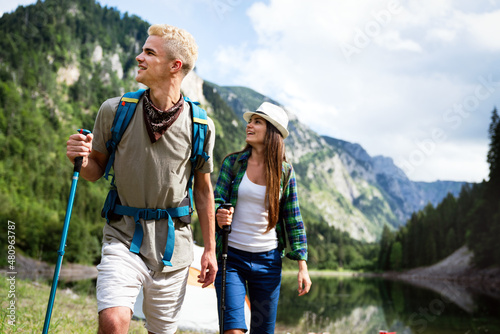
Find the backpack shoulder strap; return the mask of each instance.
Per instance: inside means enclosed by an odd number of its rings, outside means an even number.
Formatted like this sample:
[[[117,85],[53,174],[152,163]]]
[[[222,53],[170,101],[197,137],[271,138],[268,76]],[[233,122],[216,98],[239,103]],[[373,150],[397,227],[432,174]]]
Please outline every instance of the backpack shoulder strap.
[[[285,161],[284,160],[282,165],[283,169],[281,177],[281,180],[283,191],[288,185],[291,174],[291,170],[292,170],[291,164]]]
[[[114,162],[116,149],[120,141],[134,114],[138,102],[145,90],[143,89],[136,90],[138,91],[125,93],[120,100],[111,129],[112,138],[106,143],[106,147],[110,155],[108,161],[105,171],[105,178],[108,180],[109,172]]]
[[[192,153],[190,159],[192,167],[190,178],[188,182],[188,188],[189,196],[190,200],[191,210],[193,210],[193,198],[192,187],[194,175],[194,172],[198,158],[201,157],[206,161],[210,158],[204,150],[204,146],[208,131],[208,119],[207,112],[203,108],[199,107],[199,103],[191,101],[188,97],[184,97],[184,100],[189,103],[192,110],[193,131],[192,146]]]
[[[240,152],[236,157],[236,158],[231,168],[231,176],[233,180],[236,176],[239,170],[240,166],[239,161],[244,152]]]
[[[291,164],[285,161],[283,161],[282,166],[281,180],[280,187],[280,206],[284,200],[283,193],[284,195],[285,190],[288,185],[290,179],[292,168]]]
[[[193,130],[193,136],[191,161],[195,164],[197,157],[202,157],[206,161],[210,158],[203,149],[205,140],[208,130],[208,121],[207,112],[203,108],[199,107],[199,103],[191,101],[188,97],[184,97],[184,100],[190,104],[192,110]]]

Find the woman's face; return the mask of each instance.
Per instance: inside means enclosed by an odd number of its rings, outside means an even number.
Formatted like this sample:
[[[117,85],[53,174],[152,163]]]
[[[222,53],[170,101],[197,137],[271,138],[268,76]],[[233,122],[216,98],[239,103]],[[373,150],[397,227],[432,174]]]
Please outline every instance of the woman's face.
[[[252,146],[259,145],[263,145],[267,128],[267,121],[263,118],[257,115],[252,115],[252,116],[246,127],[246,142]]]

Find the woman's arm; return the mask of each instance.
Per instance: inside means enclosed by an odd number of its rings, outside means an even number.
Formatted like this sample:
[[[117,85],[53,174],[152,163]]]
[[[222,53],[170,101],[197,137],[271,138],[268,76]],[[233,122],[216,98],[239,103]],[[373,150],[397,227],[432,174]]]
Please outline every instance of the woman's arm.
[[[298,260],[298,269],[299,267],[298,276],[298,290],[299,296],[302,296],[308,293],[310,289],[312,283],[308,272],[307,264],[305,260]]]
[[[287,257],[293,260],[307,260],[307,239],[304,225],[300,210],[297,192],[295,173],[292,167],[290,172],[290,176],[288,184],[282,196],[284,196],[283,215],[284,223],[291,250],[287,255]]]

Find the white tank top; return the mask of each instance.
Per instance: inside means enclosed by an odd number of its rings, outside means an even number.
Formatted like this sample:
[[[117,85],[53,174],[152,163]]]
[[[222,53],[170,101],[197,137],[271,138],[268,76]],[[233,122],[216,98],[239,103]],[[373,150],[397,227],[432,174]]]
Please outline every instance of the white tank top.
[[[278,243],[277,236],[274,228],[265,234],[268,224],[268,212],[265,207],[266,186],[258,185],[250,181],[245,171],[245,174],[239,186],[238,193],[238,198],[232,222],[232,229],[228,239],[228,245],[237,249],[253,253],[270,251],[278,247]]]

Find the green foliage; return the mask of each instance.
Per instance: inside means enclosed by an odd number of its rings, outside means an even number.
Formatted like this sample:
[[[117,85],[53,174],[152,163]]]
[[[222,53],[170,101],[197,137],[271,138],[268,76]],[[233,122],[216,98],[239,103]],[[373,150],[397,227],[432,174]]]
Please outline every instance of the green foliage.
[[[10,220],[16,223],[16,246],[18,251],[35,258],[54,262],[56,260],[71,182],[72,167],[65,156],[65,144],[69,135],[82,127],[92,129],[94,119],[100,104],[107,98],[120,95],[122,91],[135,89],[136,82],[129,76],[118,77],[117,72],[112,71],[109,59],[111,54],[118,53],[126,65],[122,72],[126,74],[132,65],[137,51],[137,45],[146,39],[148,24],[136,17],[122,16],[114,9],[103,8],[92,0],[67,1],[48,0],[26,7],[19,7],[15,12],[3,15],[0,21],[0,31],[3,37],[0,41],[0,218],[3,222]],[[103,221],[99,214],[107,189],[106,184],[102,180],[94,184],[81,180],[78,185],[66,250],[65,260],[84,263],[95,263],[99,256]],[[73,82],[69,76],[64,81],[61,73],[73,69],[78,73],[78,80]],[[102,47],[104,58],[91,60],[92,53]],[[6,224],[1,224],[2,232]]]
[[[333,270],[344,269],[369,271],[375,269],[375,263],[379,248],[378,244],[362,242],[351,238],[348,234],[328,225],[328,223],[310,211],[306,207],[302,207],[301,212],[306,225],[309,257],[308,262],[308,266],[313,269],[326,269]]]
[[[378,257],[378,268],[382,270],[386,270],[390,268],[390,259],[391,249],[393,242],[394,237],[387,225],[385,225],[381,236],[379,252]]]
[[[390,265],[393,270],[398,270],[401,268],[402,264],[402,247],[401,242],[395,242],[392,246],[390,256]]]

